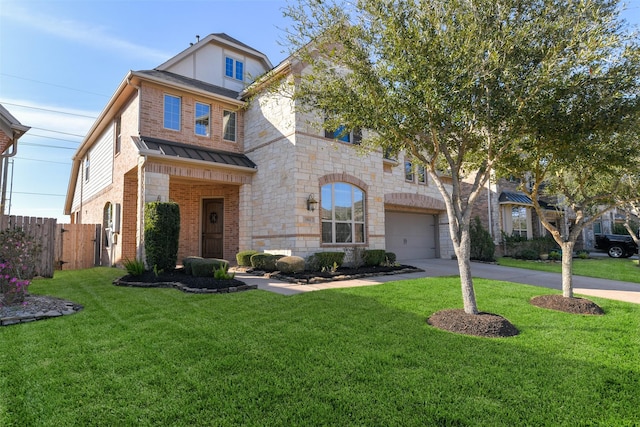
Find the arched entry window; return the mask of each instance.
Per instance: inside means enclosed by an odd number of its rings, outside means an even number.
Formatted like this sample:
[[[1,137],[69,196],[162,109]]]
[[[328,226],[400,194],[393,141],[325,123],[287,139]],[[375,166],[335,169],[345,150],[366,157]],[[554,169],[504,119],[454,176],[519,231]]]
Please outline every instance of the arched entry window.
[[[322,231],[322,243],[365,243],[365,195],[364,191],[357,187],[348,183],[342,182],[336,182],[324,185],[321,189],[321,209]]]

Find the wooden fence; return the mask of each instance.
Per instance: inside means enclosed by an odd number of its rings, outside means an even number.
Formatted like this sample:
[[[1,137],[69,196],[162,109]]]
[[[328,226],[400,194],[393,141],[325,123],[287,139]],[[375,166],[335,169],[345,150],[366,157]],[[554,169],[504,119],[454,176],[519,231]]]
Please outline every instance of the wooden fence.
[[[101,226],[98,224],[58,224],[57,228],[56,253],[56,268],[63,270],[72,270],[89,268],[100,265],[100,246]]]
[[[36,261],[36,271],[38,275],[45,277],[53,277],[54,267],[54,257],[56,234],[56,219],[0,215],[0,230],[4,230],[12,228],[20,228],[32,236],[40,243],[42,249],[39,257]]]
[[[89,268],[100,265],[100,246],[101,226],[97,224],[57,224],[57,219],[0,215],[0,230],[11,228],[21,228],[41,244],[42,249],[39,259],[35,261],[37,274],[43,277],[53,277],[54,269],[65,270]]]

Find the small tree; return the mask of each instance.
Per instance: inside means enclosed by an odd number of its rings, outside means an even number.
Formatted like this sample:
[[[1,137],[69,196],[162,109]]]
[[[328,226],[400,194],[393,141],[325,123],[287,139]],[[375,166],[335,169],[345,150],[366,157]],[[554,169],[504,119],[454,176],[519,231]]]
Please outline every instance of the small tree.
[[[150,202],[145,205],[144,243],[147,267],[159,270],[167,270],[174,269],[176,265],[178,248],[180,225],[180,217],[179,206],[177,203],[165,202]]]

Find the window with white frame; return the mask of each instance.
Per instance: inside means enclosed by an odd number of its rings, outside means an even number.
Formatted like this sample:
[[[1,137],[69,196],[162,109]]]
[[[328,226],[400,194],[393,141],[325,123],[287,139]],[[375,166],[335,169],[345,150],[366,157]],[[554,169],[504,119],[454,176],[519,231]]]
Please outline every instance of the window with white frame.
[[[405,160],[404,164],[405,172],[405,180],[409,182],[414,182],[414,171],[412,162]]]
[[[223,139],[230,141],[236,141],[236,113],[231,111],[226,111],[226,109],[223,113]]]
[[[84,181],[88,181],[89,180],[90,170],[90,161],[88,153],[84,160]]]
[[[321,189],[321,201],[322,243],[333,244],[342,244],[365,243],[365,192],[359,188],[348,183],[340,182],[336,182],[324,185]]]
[[[512,224],[511,234],[527,238],[528,236],[528,231],[527,208],[524,206],[512,206],[511,211],[511,226]]]
[[[225,57],[225,76],[231,78],[242,81],[244,80],[244,66],[243,62],[230,57]]]
[[[417,180],[419,184],[426,184],[427,180],[426,171],[425,167],[422,165],[418,165],[417,168]]]
[[[210,105],[197,102],[195,104],[195,134],[202,136],[210,136]]]
[[[181,98],[176,96],[165,94],[164,97],[164,128],[174,130],[180,130],[181,108]]]
[[[360,129],[353,130],[351,131],[347,130],[345,126],[340,126],[334,131],[325,130],[325,137],[348,143],[355,145],[359,145],[362,141],[362,133]]]

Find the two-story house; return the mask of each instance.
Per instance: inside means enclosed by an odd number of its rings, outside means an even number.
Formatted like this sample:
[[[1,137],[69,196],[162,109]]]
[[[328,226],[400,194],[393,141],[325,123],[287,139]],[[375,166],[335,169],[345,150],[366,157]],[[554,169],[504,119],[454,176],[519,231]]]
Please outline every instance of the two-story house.
[[[293,59],[287,59],[274,68],[264,54],[224,34],[211,34],[153,70],[129,71],[75,153],[64,210],[74,223],[102,223],[103,264],[111,265],[143,255],[144,204],[153,201],[173,201],[180,205],[181,225],[178,259],[187,256],[217,257],[232,261],[239,250],[249,249],[304,256],[320,251],[362,248],[395,251],[399,259],[451,257],[452,252],[444,203],[423,169],[411,164],[410,159],[387,160],[381,152],[359,153],[359,133],[326,132],[318,125],[320,118],[299,112],[290,98],[262,88],[273,79],[290,78]]]

